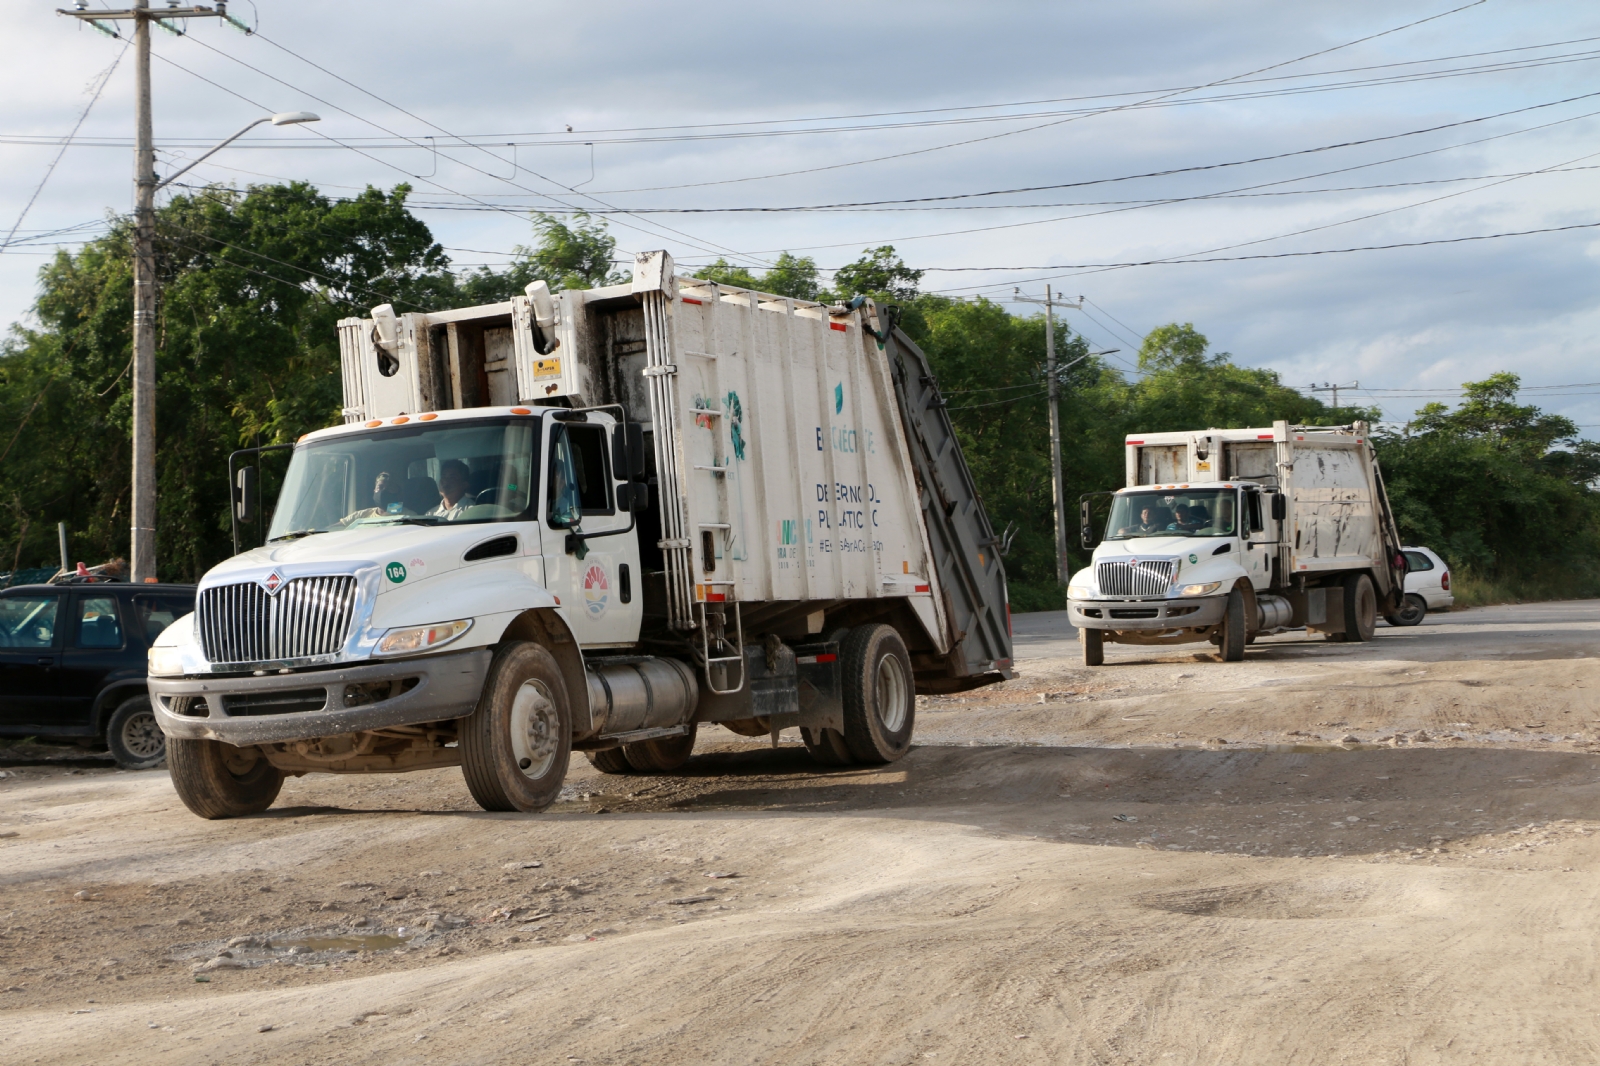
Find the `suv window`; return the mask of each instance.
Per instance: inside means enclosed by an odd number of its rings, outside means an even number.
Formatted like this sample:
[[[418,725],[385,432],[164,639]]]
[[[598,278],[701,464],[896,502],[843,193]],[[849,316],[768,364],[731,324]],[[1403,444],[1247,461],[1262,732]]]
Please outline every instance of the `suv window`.
[[[52,648],[54,644],[60,596],[45,595],[0,597],[0,647],[31,649]]]
[[[134,604],[137,629],[143,633],[147,644],[152,644],[164,629],[180,618],[194,610],[194,596],[175,594],[149,595],[144,594],[135,597]]]
[[[1407,560],[1407,566],[1408,572],[1415,572],[1426,571],[1434,569],[1434,564],[1424,553],[1416,551],[1405,551],[1404,554]]]
[[[76,640],[77,648],[100,649],[120,648],[123,643],[122,629],[118,615],[115,597],[82,595],[79,599]]]

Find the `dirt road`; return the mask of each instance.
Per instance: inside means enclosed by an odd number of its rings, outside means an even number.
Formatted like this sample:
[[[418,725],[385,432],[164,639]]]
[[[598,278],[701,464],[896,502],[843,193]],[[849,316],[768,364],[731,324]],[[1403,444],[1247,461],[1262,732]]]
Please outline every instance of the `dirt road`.
[[[566,800],[544,816],[487,815],[473,807],[456,772],[292,780],[265,817],[203,823],[179,805],[163,772],[123,773],[87,766],[10,764],[0,785],[0,1061],[8,1063],[970,1063],[1570,1063],[1600,1060],[1600,1021],[1593,1006],[1600,924],[1600,709],[1594,705],[1600,601],[1454,612],[1358,646],[1273,637],[1232,665],[1189,650],[1109,648],[1105,668],[1085,670],[1060,615],[1018,616],[1019,680],[965,697],[919,700],[919,748],[892,768],[818,772],[800,749],[708,733],[686,771],[674,777],[603,777],[578,760]]]

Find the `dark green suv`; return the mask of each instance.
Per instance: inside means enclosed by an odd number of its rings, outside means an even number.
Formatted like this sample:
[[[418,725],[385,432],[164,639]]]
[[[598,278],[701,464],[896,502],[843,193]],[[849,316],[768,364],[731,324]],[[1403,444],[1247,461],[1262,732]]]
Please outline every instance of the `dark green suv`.
[[[129,769],[155,768],[165,757],[165,740],[150,709],[145,679],[148,647],[165,627],[194,609],[195,585],[87,583],[57,585],[26,585],[0,590],[0,736],[83,742],[104,741],[119,766]]]

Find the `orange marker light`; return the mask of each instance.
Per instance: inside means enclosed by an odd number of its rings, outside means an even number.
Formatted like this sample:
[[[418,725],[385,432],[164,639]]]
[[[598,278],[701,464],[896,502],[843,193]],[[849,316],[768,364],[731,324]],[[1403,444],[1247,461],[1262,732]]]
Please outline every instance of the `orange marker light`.
[[[529,415],[533,413],[531,409],[524,407],[511,407],[511,413],[518,415]]]
[[[405,416],[400,416],[391,420],[391,424],[397,425],[405,423],[409,421],[409,417]]]
[[[383,425],[382,420],[371,420],[366,423],[366,428],[374,428]]]
[[[432,421],[438,417],[437,413],[426,413],[419,416],[421,421]]]

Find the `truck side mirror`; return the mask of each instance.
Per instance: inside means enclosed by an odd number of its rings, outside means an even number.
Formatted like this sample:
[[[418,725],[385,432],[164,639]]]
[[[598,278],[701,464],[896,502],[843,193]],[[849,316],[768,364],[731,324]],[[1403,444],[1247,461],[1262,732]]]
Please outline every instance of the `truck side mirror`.
[[[648,509],[649,505],[649,487],[647,483],[641,482],[633,482],[616,486],[618,510],[638,513]]]
[[[239,522],[246,523],[254,520],[257,491],[256,468],[251,465],[237,469],[234,497],[234,506],[235,514]]]
[[[1282,521],[1286,519],[1288,514],[1287,499],[1285,495],[1281,493],[1274,493],[1271,498],[1271,512],[1272,518],[1276,521]]]
[[[625,426],[614,427],[611,439],[613,477],[618,480],[641,480],[646,477],[645,454],[642,425],[629,421]]]
[[[1086,550],[1091,550],[1098,544],[1099,540],[1092,519],[1090,501],[1086,499],[1080,501],[1080,536],[1082,547]]]

